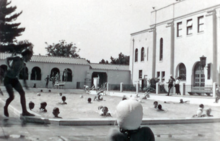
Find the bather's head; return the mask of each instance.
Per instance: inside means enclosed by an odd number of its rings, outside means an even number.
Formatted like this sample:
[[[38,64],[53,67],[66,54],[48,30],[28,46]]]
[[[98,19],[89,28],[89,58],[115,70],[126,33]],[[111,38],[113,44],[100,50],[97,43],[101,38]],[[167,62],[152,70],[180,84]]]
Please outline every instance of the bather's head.
[[[53,114],[55,117],[59,117],[58,116],[60,112],[58,107],[55,107],[53,110]]]
[[[66,101],[66,97],[64,96],[62,96],[62,101],[65,102]]]
[[[162,105],[160,103],[158,106],[158,110],[163,110],[162,107]]]
[[[102,110],[104,115],[106,115],[108,112],[108,108],[107,107],[103,107]]]
[[[201,104],[198,106],[203,109],[205,107],[203,106],[205,105]]]
[[[124,100],[119,103],[116,108],[116,114],[118,126],[122,129],[127,130],[134,130],[139,128],[141,124],[143,115],[143,108],[142,106],[137,100],[133,99],[127,99],[129,100]]]
[[[91,98],[88,98],[88,103],[91,103]]]
[[[182,98],[181,100],[180,98],[180,103],[184,103]]]

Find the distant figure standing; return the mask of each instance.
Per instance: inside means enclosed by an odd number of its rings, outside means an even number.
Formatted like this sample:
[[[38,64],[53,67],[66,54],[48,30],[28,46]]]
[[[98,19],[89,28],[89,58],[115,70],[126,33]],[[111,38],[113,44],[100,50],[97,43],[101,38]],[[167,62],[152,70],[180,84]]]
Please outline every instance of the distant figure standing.
[[[160,89],[160,92],[163,93],[167,93],[167,92],[164,87],[164,79],[161,80],[163,81],[159,83],[160,87],[159,85]]]
[[[173,86],[173,83],[175,80],[172,76],[171,74],[169,81],[167,82],[168,84],[168,90],[169,88],[167,95],[168,97],[170,92],[170,91]]]
[[[220,98],[220,93],[218,85],[216,88],[216,92],[215,103],[219,103],[218,102]]]
[[[90,90],[89,86],[88,85],[84,85],[84,88],[85,92],[89,92]]]
[[[46,84],[46,88],[48,88],[49,81],[50,79],[48,74],[46,78],[45,77]]]
[[[69,73],[71,72],[67,69],[65,69],[63,74],[64,76],[64,81],[67,81],[68,79],[68,73]]]
[[[175,82],[175,86],[176,94],[178,95],[179,94],[180,95],[181,94],[179,88],[179,79],[181,78],[178,77]]]
[[[56,80],[54,76],[53,76],[50,78],[52,82],[52,87],[54,87]]]
[[[21,52],[22,57],[16,56],[8,57],[6,60],[7,66],[8,64],[8,69],[5,76],[4,81],[5,88],[9,95],[9,97],[6,101],[4,108],[4,115],[7,117],[9,117],[8,108],[9,104],[11,103],[14,98],[14,95],[13,88],[20,94],[20,98],[22,109],[22,116],[34,116],[34,115],[28,112],[26,106],[26,102],[25,93],[18,79],[19,73],[20,75],[21,70],[23,70],[23,78],[24,86],[27,90],[28,88],[28,87],[26,83],[26,77],[28,74],[25,70],[26,66],[26,62],[30,61],[31,58],[33,54],[33,51],[29,49],[26,49]]]
[[[55,81],[60,81],[60,76],[58,72],[57,73],[55,76]]]

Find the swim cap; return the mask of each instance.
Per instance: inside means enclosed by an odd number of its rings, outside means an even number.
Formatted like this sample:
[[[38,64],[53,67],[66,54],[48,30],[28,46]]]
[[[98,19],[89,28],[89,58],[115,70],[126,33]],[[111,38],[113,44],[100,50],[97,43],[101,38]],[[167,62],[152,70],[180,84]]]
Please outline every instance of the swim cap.
[[[117,122],[119,127],[125,130],[134,130],[139,128],[141,124],[143,115],[143,108],[141,104],[136,100],[131,98],[131,99],[121,101],[117,106],[116,108],[116,112]]]

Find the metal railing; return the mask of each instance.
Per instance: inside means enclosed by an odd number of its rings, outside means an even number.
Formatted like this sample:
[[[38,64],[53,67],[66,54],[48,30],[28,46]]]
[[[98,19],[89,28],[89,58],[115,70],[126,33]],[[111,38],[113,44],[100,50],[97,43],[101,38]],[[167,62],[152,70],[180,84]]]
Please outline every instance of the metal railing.
[[[123,91],[136,91],[136,85],[134,84],[123,84]]]

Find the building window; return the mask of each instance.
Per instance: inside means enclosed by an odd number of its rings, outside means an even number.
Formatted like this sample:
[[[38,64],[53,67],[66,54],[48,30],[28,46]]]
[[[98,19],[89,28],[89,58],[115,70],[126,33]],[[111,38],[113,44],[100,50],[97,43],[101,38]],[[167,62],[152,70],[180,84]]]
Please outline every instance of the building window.
[[[199,18],[198,16],[198,33],[201,32],[205,31],[204,30],[204,16],[200,16]]]
[[[139,61],[138,60],[138,49],[136,49],[135,52],[135,62]]]
[[[179,74],[180,80],[186,80],[186,68],[184,64],[182,62],[179,66]]]
[[[191,35],[192,33],[192,19],[188,20],[187,21],[187,35]]]
[[[180,23],[177,23],[177,37],[181,37],[182,35],[182,22],[178,22]]]
[[[207,69],[208,69],[207,74],[207,79],[210,79],[211,77],[211,64],[209,62]]]
[[[161,38],[160,41],[160,51],[159,60],[161,61],[163,58],[163,38]]]
[[[160,72],[158,70],[157,74],[157,78],[161,77],[160,76]]]
[[[165,80],[165,71],[162,71],[162,80]]]
[[[144,61],[144,47],[142,47],[141,52],[141,61]]]
[[[142,70],[139,70],[139,78],[142,79]]]

